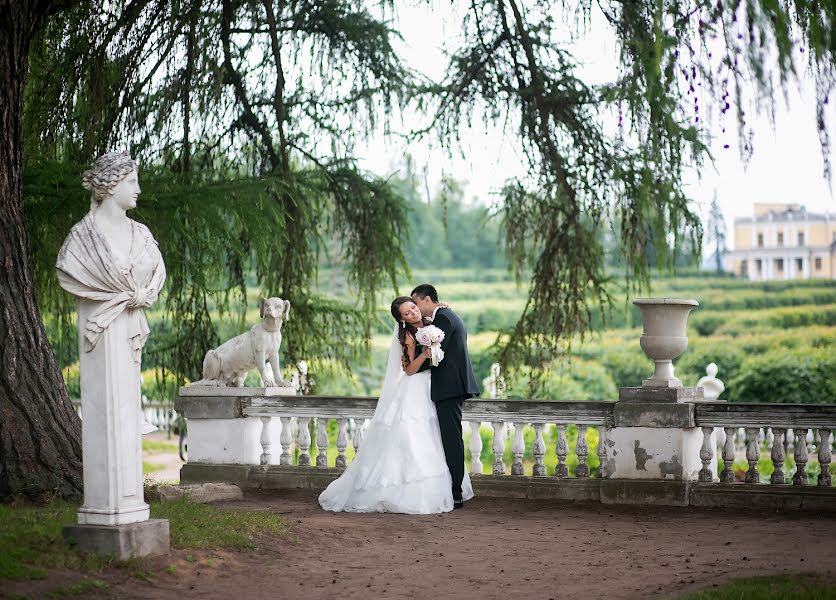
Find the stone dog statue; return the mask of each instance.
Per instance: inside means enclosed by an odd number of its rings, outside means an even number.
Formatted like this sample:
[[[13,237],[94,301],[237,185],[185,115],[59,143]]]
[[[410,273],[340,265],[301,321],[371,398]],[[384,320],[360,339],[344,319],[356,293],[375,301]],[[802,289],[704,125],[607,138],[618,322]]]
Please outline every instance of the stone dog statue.
[[[279,366],[278,352],[282,339],[281,329],[284,321],[288,319],[291,305],[289,301],[276,297],[261,299],[260,310],[261,322],[248,331],[229,340],[218,347],[207,352],[203,362],[203,379],[191,385],[242,387],[248,372],[254,368],[258,369],[264,387],[287,386],[292,384],[283,380]]]

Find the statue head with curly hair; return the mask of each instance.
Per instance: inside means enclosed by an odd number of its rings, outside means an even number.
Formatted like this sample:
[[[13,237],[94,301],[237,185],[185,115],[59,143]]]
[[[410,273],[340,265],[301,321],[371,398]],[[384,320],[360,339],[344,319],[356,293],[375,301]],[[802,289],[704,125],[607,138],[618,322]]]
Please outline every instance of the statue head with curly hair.
[[[138,169],[137,164],[125,150],[124,152],[113,152],[102,155],[95,161],[91,169],[86,171],[82,175],[82,186],[91,192],[91,211],[95,210],[104,200],[113,195],[118,187],[133,174],[131,182],[136,191],[126,191],[125,198],[132,198],[132,204],[123,208],[133,208],[136,204],[136,197],[139,193],[139,187],[136,178]]]

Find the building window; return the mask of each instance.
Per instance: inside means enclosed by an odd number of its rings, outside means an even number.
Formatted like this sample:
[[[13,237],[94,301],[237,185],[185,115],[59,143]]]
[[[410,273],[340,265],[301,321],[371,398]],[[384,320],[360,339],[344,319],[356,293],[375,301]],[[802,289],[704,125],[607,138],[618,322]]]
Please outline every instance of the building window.
[[[760,259],[756,259],[755,262],[755,269],[757,274],[760,275],[762,274],[762,260]]]
[[[776,259],[776,270],[779,272],[783,272],[784,268],[784,263],[783,259]]]
[[[819,272],[822,268],[822,261],[821,257],[816,257],[815,260],[815,270]]]
[[[782,232],[778,232],[777,235],[777,245],[779,246],[783,246],[784,242],[784,237]]]
[[[742,277],[746,277],[747,275],[747,260],[741,260],[740,265],[740,276]]]
[[[799,273],[803,271],[803,259],[801,258],[796,258],[795,261],[796,265],[795,263],[796,272]]]
[[[757,238],[757,247],[762,248],[764,244],[764,237],[763,233],[758,233]],[[836,239],[836,234],[834,236]]]
[[[805,242],[804,232],[800,232],[797,234],[798,242],[798,246],[804,246]]]

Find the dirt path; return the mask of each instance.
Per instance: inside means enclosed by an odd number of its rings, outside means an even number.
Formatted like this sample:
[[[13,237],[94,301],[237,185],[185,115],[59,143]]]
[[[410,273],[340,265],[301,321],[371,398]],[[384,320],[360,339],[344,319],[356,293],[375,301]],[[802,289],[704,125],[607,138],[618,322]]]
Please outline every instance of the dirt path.
[[[147,480],[157,483],[178,483],[180,478],[180,469],[184,463],[179,457],[177,447],[178,439],[176,435],[169,439],[166,433],[160,430],[143,436],[143,440],[147,440],[154,444],[154,449],[149,451],[143,451],[143,461],[147,463],[158,467],[145,474]]]
[[[414,598],[493,599],[517,595],[545,600],[552,598],[628,599],[667,598],[737,577],[812,572],[836,580],[836,520],[832,516],[728,513],[684,509],[586,506],[553,502],[476,498],[460,511],[432,516],[333,514],[319,510],[314,492],[249,493],[243,502],[226,503],[243,510],[271,510],[287,514],[296,541],[264,539],[256,553],[202,553],[175,551],[172,557],[154,561],[150,580],[140,581],[126,569],[112,569],[97,577],[110,583],[109,591],[96,596],[140,599],[187,598],[215,599]],[[54,588],[62,573],[55,572],[48,581],[16,585],[15,592],[30,593]],[[176,575],[162,572],[166,565],[176,564]]]

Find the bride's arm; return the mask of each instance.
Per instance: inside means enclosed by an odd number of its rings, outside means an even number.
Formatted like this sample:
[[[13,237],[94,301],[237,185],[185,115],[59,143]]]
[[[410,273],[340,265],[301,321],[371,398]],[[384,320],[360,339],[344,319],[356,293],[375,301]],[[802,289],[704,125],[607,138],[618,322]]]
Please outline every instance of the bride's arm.
[[[422,365],[431,355],[431,348],[425,348],[423,352],[406,364],[404,366],[404,370],[407,375],[414,375]],[[409,357],[413,357],[416,345],[416,342],[412,335],[406,335],[405,343],[407,348],[407,353]]]

